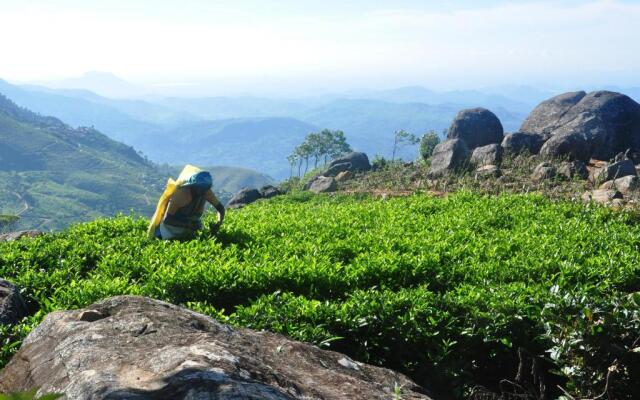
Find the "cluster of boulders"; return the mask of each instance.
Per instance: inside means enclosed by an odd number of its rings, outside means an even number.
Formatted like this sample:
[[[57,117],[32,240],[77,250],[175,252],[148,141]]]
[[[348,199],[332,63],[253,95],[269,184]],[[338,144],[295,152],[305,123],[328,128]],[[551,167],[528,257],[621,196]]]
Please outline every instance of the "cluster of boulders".
[[[259,189],[251,188],[243,188],[235,194],[227,204],[227,208],[241,208],[258,200],[271,198],[283,194],[283,192],[277,187],[270,185],[265,185]]]
[[[356,173],[361,172],[369,171],[371,167],[368,157],[364,152],[352,152],[331,160],[327,167],[323,171],[312,178],[305,184],[304,189],[316,193],[327,193],[336,191],[340,182],[346,181],[354,177]],[[235,194],[227,204],[227,208],[241,208],[258,200],[265,199],[284,194],[282,190],[274,186],[268,185],[260,189],[250,188],[244,188]]]
[[[640,105],[626,95],[607,91],[599,91],[588,93],[582,91],[563,94],[544,101],[533,110],[523,123],[519,131],[505,135],[499,119],[491,111],[481,108],[463,110],[458,113],[449,129],[447,139],[434,148],[429,174],[433,179],[452,171],[474,169],[477,176],[500,176],[500,163],[505,155],[530,154],[539,157],[540,163],[533,172],[531,180],[538,181],[552,178],[589,179],[595,184],[604,182],[604,186],[583,196],[598,201],[607,197],[620,198],[626,195],[619,190],[615,193],[610,193],[618,188],[628,192],[635,190],[636,171],[635,163],[640,162]]]
[[[304,188],[315,193],[324,193],[337,191],[338,183],[351,179],[355,173],[369,171],[371,167],[368,157],[364,152],[352,152],[334,159],[328,165],[325,170],[308,181]]]
[[[277,334],[232,328],[205,316],[171,304],[143,297],[121,296],[101,301],[84,309],[51,313],[23,342],[19,351],[0,373],[0,393],[38,389],[38,395],[49,393],[63,393],[67,399],[209,399],[232,400],[267,399],[275,400],[296,399],[429,399],[427,392],[402,374],[355,361],[344,355],[292,340]]]

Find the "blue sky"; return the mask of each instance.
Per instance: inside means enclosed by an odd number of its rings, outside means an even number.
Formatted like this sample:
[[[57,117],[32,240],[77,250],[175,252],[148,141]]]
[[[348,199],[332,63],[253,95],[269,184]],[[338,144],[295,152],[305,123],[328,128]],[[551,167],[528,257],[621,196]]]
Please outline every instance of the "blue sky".
[[[408,85],[420,85],[441,89],[467,88],[503,84],[527,84],[561,87],[608,84],[625,86],[640,85],[640,1],[605,0],[569,1],[373,1],[193,1],[8,1],[0,0],[0,78],[16,81],[47,80],[75,76],[91,70],[108,71],[131,81],[151,85],[183,85],[205,83],[243,90],[252,87],[310,90],[323,89],[381,88]]]

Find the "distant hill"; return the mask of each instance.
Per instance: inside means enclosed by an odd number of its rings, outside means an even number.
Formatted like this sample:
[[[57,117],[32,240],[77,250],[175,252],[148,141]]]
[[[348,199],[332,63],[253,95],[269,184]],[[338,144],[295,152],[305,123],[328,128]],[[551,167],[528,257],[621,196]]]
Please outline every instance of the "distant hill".
[[[0,94],[0,214],[20,214],[19,226],[46,230],[59,228],[80,220],[88,220],[101,216],[134,210],[146,214],[152,212],[164,178],[158,173],[153,164],[140,157],[132,147],[116,142],[92,128],[72,128],[55,118],[41,116],[18,106]]]
[[[162,159],[171,164],[183,164],[189,162],[201,165],[222,165],[239,166],[252,169],[279,179],[288,177],[289,169],[286,159],[295,146],[299,144],[309,132],[315,131],[319,127],[291,118],[252,118],[250,119],[235,119],[186,123],[176,128],[165,131],[163,139],[155,142],[154,146],[145,148],[144,152],[154,159]]]

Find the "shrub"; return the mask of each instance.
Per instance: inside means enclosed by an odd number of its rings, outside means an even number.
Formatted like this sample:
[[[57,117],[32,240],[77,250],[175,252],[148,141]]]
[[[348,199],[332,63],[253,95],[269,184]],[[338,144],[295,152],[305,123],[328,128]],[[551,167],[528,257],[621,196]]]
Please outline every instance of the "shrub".
[[[420,140],[420,155],[423,160],[429,159],[432,155],[435,148],[440,142],[440,139],[438,135],[435,131],[430,131],[424,134]]]

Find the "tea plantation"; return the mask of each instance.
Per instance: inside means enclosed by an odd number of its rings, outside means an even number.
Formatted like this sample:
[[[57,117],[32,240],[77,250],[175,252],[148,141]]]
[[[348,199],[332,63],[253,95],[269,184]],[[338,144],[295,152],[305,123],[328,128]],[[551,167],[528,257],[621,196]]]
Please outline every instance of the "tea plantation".
[[[179,243],[145,239],[146,220],[125,216],[77,225],[61,233],[13,243],[0,243],[0,275],[22,287],[34,314],[17,326],[0,328],[0,366],[7,362],[27,333],[53,310],[82,307],[109,296],[121,294],[145,295],[180,304],[237,326],[271,330],[349,354],[355,359],[403,371],[421,384],[447,396],[462,398],[479,389],[553,398],[567,393],[573,396],[597,396],[606,391],[617,398],[632,398],[640,389],[640,219],[634,214],[567,202],[554,202],[538,195],[508,195],[489,197],[462,192],[441,199],[422,195],[384,200],[353,196],[287,195],[230,212],[217,238],[205,229],[195,241]]]

